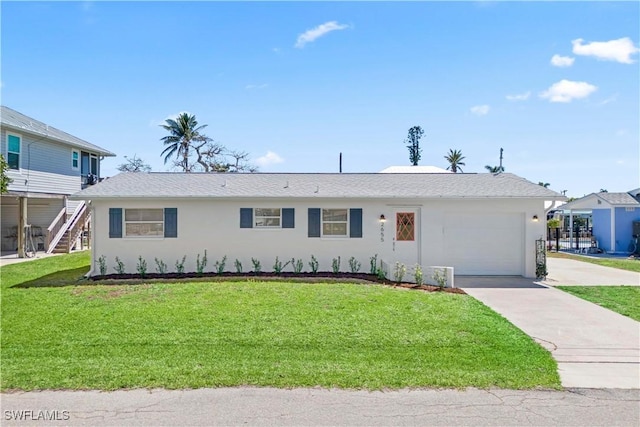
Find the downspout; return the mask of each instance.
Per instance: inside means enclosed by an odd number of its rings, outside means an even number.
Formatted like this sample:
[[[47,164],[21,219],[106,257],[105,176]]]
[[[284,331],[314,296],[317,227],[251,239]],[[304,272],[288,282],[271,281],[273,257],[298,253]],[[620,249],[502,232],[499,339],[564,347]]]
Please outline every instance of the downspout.
[[[90,200],[86,202],[90,210],[91,220],[92,223],[90,229],[90,237],[91,263],[90,270],[86,273],[85,277],[90,277],[94,275],[95,266],[97,261],[96,259],[95,240],[95,209]]]

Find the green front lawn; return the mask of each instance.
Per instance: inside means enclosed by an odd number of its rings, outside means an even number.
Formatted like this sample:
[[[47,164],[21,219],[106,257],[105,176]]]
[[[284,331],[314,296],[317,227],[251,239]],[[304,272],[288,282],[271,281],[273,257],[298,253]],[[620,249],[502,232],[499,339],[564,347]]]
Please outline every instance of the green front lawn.
[[[634,319],[640,322],[640,287],[624,286],[558,286],[557,288],[576,296],[616,312]]]
[[[571,259],[579,261],[591,263],[604,266],[637,272],[640,272],[640,260],[636,259],[620,258],[601,258],[585,256],[575,255],[562,252],[547,252],[547,256],[553,258],[560,258]]]
[[[254,281],[220,282],[151,283],[136,285],[87,285],[40,287],[11,287],[28,281],[29,285],[74,283],[88,267],[88,255],[75,254],[2,267],[1,390],[68,389],[111,389],[145,387],[186,388],[249,385],[283,387],[307,387],[314,386],[375,389],[410,387],[498,387],[507,388],[560,387],[556,364],[548,352],[500,316],[468,295],[400,290],[377,285],[347,284],[310,284]]]

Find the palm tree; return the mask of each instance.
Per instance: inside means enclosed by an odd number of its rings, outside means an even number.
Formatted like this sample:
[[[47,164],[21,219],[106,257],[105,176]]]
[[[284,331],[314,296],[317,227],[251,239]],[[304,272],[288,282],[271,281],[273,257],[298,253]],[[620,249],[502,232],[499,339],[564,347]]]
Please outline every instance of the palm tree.
[[[466,166],[464,162],[461,161],[466,158],[462,154],[461,150],[454,150],[450,149],[448,154],[444,158],[450,163],[446,170],[450,170],[454,173],[457,173],[458,171],[463,172],[462,168],[459,166]]]
[[[208,125],[199,126],[195,116],[187,113],[180,113],[175,120],[173,119],[167,119],[165,124],[159,125],[171,134],[160,139],[166,146],[160,155],[165,155],[164,161],[165,165],[169,159],[175,154],[177,158],[183,157],[177,162],[184,172],[190,172],[189,161],[189,151],[193,141],[202,141],[208,138],[199,132]]]
[[[494,166],[486,165],[485,168],[486,169],[491,173],[497,174],[498,173],[504,172],[504,167],[502,166]]]
[[[550,185],[550,183],[538,182],[538,185],[543,186],[541,187],[548,188]]]

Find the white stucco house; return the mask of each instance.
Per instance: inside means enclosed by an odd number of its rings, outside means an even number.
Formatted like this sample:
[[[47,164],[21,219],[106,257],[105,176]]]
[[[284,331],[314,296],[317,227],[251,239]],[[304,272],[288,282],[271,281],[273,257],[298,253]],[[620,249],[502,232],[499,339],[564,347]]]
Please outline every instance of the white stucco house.
[[[75,199],[86,201],[90,207],[94,223],[91,275],[98,275],[98,257],[105,256],[109,273],[114,273],[115,256],[124,261],[127,273],[135,273],[139,255],[144,257],[153,273],[155,257],[165,262],[172,272],[176,261],[186,255],[185,271],[196,271],[196,256],[207,250],[209,265],[205,271],[213,271],[212,263],[227,255],[227,271],[234,271],[234,261],[238,259],[247,271],[251,271],[251,258],[261,259],[263,271],[270,271],[276,256],[281,260],[303,258],[306,268],[312,254],[318,259],[321,271],[331,271],[331,259],[341,256],[341,271],[349,271],[348,259],[355,256],[363,265],[362,271],[368,271],[369,258],[376,254],[389,265],[400,262],[410,266],[454,266],[456,275],[511,275],[535,277],[535,240],[545,237],[546,210],[556,201],[565,199],[562,195],[512,174],[394,173],[328,174],[269,173],[237,174],[123,173],[73,195]]]

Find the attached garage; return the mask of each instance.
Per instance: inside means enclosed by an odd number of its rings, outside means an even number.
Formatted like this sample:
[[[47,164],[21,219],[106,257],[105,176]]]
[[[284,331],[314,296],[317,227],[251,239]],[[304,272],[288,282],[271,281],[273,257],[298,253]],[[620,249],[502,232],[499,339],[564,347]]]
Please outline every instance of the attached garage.
[[[524,219],[524,213],[506,213],[502,212],[488,213],[468,213],[450,212],[445,215],[443,231],[444,239],[444,256],[453,266],[457,275],[524,275]]]

